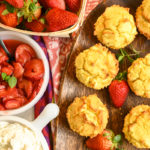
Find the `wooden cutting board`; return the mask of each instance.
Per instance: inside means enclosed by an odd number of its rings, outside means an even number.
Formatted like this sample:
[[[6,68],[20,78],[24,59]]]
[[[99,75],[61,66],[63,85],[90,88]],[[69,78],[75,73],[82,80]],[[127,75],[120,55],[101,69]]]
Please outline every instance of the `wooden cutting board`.
[[[99,43],[97,39],[93,34],[93,28],[94,24],[99,16],[103,13],[106,7],[116,4],[130,8],[130,12],[134,15],[137,7],[141,4],[142,0],[105,0],[92,11],[87,18],[84,23],[79,32],[75,42],[72,48],[71,54],[69,59],[64,73],[62,78],[60,91],[59,100],[60,114],[55,123],[56,130],[55,135],[54,146],[54,150],[86,150],[85,142],[85,138],[80,136],[72,131],[69,127],[66,117],[66,111],[69,104],[73,101],[75,97],[79,97],[82,96],[96,93],[101,100],[106,104],[109,111],[109,122],[107,128],[111,129],[117,134],[121,133],[123,136],[123,146],[124,150],[135,150],[136,148],[134,147],[125,140],[122,131],[124,119],[125,116],[131,109],[133,107],[140,104],[150,104],[150,100],[148,99],[142,98],[135,95],[130,91],[129,95],[125,103],[121,109],[116,109],[112,104],[109,97],[108,89],[100,90],[94,90],[86,87],[77,80],[75,75],[75,71],[74,62],[77,55],[82,51],[97,43]],[[141,57],[145,56],[146,53],[150,52],[150,42],[143,36],[139,34],[136,38],[132,44],[134,48],[141,51],[146,50],[141,53]],[[125,70],[132,64],[125,60],[120,66],[120,71]],[[112,51],[115,52],[117,51]]]

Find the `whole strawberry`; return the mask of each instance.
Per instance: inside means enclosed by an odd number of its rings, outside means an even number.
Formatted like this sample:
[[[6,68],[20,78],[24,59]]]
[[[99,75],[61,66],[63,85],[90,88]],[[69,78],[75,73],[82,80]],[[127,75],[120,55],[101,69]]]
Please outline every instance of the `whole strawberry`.
[[[116,107],[121,107],[124,103],[127,97],[129,92],[129,88],[127,82],[124,80],[114,80],[109,87],[109,94],[111,99],[113,103]]]
[[[36,32],[43,32],[45,28],[45,26],[44,21],[43,23],[40,19],[38,20],[34,20],[31,22],[25,22],[25,27],[30,30]]]
[[[24,0],[6,0],[8,3],[16,8],[22,8],[24,5]]]
[[[40,3],[46,8],[57,8],[65,10],[66,9],[65,2],[64,0],[40,0]]]
[[[70,10],[70,11],[75,12],[75,13],[79,11],[80,6],[81,2],[81,0],[65,0],[65,1],[67,5]]]
[[[49,10],[45,17],[47,22],[49,31],[52,32],[57,31],[68,28],[68,27],[73,25],[77,22],[78,18],[79,17],[75,14],[71,12],[64,10],[56,8],[52,8],[54,9]]]
[[[114,150],[119,147],[118,146],[118,145],[121,141],[121,135],[117,135],[115,136],[113,132],[110,130],[105,130],[101,133],[103,134],[100,134],[93,138],[89,138],[86,142],[87,147],[91,149],[92,150]]]
[[[18,18],[16,10],[15,12],[15,9],[13,13],[8,12],[6,5],[7,4],[1,4],[0,7],[0,22],[8,26],[12,27],[16,27],[22,20],[22,19],[23,18]],[[19,21],[17,20],[19,19]]]

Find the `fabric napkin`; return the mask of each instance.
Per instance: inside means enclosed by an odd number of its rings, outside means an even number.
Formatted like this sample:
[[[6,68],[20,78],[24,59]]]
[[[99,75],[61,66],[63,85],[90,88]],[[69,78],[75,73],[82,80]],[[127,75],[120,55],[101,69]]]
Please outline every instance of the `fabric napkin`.
[[[58,99],[59,89],[59,87],[61,76],[62,71],[64,70],[67,59],[70,52],[70,50],[73,40],[73,36],[68,38],[52,37],[46,37],[40,38],[42,37],[33,36],[33,38],[42,48],[46,55],[49,62],[50,70],[50,78],[49,83],[47,89],[45,93],[39,102],[36,104],[35,109],[35,118],[40,114],[43,109],[48,103],[55,102],[57,103]],[[86,17],[91,11],[93,9],[103,0],[87,0],[85,15],[84,17]],[[46,139],[49,146],[49,149],[52,150],[51,142],[51,131],[50,126],[48,126],[43,129],[43,133]]]

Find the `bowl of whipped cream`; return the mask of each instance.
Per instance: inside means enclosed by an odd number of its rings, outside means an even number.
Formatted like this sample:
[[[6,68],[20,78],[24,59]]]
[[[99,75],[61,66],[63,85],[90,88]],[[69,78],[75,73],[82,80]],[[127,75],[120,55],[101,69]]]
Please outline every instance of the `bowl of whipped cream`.
[[[57,117],[59,113],[59,109],[57,105],[55,104],[48,104],[44,109],[38,118],[37,117],[34,121],[30,122],[22,118],[15,116],[1,116],[0,119],[0,150],[49,150],[49,148],[45,138],[44,137],[41,131],[50,121]]]

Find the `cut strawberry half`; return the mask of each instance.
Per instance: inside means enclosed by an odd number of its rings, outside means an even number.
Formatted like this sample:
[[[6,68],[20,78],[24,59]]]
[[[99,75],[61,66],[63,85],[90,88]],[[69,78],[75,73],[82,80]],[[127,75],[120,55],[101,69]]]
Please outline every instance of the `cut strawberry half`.
[[[20,64],[24,66],[24,64],[32,58],[34,58],[36,55],[34,51],[29,45],[25,44],[22,44],[18,46],[15,53],[15,57],[16,61],[20,63]]]
[[[31,60],[26,63],[24,68],[25,68],[24,76],[32,80],[38,80],[42,78],[44,74],[44,67],[43,63],[41,59],[33,59]]]
[[[0,64],[1,64],[6,61],[8,60],[8,56],[7,55],[4,51],[2,47],[0,47]]]
[[[33,86],[31,81],[24,79],[23,80],[18,82],[18,87],[23,90],[26,94],[27,97],[30,97],[31,94],[33,89]]]
[[[16,78],[21,78],[23,76],[24,70],[24,69],[20,63],[14,62],[13,61],[14,71],[13,73]]]
[[[20,107],[21,106],[20,101],[19,101],[15,99],[8,99],[10,100],[6,100],[4,103],[5,108],[8,109],[15,109]]]
[[[0,111],[4,111],[5,109],[5,108],[1,103],[0,105]]]
[[[1,70],[1,72],[8,74],[6,75],[11,75],[12,74],[14,69],[13,66],[6,62],[3,62]]]
[[[43,79],[40,79],[40,81],[36,82],[34,86],[34,89],[29,100],[30,101],[32,101],[36,96],[39,92],[41,88],[43,83]]]

